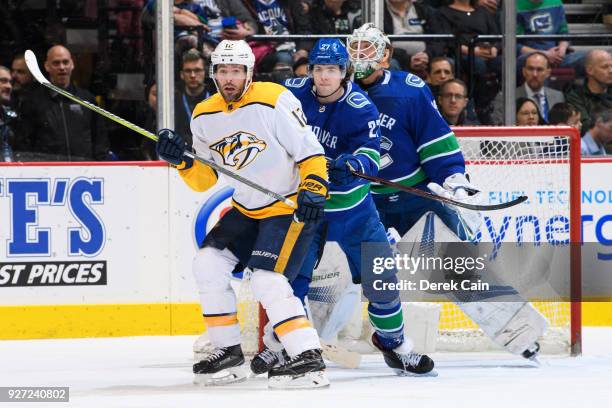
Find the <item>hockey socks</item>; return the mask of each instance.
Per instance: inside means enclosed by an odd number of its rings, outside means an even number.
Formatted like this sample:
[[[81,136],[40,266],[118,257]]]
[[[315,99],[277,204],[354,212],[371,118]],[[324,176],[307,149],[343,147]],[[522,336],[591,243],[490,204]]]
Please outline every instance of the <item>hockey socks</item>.
[[[401,345],[404,341],[403,329],[404,329],[402,309],[401,303],[399,299],[390,303],[369,303],[368,308],[368,313],[369,319],[375,331],[381,346],[386,349],[394,349]]]

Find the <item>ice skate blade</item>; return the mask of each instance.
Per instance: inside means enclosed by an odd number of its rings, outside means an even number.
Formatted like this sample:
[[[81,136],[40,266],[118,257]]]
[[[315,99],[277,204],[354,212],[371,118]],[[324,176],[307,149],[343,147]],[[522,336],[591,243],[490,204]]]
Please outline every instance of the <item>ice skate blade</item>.
[[[419,374],[406,371],[398,369],[393,369],[393,370],[398,376],[405,377],[437,377],[438,373],[434,370],[431,371],[426,373]]]
[[[207,386],[221,386],[246,381],[248,377],[248,372],[244,364],[236,367],[232,367],[213,374],[194,374],[194,379],[193,383],[196,385]]]
[[[539,367],[543,366],[542,365],[542,363],[540,359],[538,358],[539,356],[540,355],[536,354],[526,359],[529,361],[535,364],[534,365],[534,366]]]
[[[268,387],[271,389],[308,389],[329,387],[330,383],[324,371],[320,371],[314,372],[307,373],[298,377],[286,376],[280,376],[270,377],[268,380]]]

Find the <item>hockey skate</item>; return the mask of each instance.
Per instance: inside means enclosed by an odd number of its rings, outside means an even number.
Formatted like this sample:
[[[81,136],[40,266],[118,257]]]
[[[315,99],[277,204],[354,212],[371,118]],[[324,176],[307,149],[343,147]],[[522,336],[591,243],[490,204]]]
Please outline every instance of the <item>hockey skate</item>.
[[[251,361],[250,366],[251,370],[253,374],[257,375],[269,372],[275,365],[282,364],[290,359],[285,350],[283,349],[282,351],[276,352],[265,346],[264,350],[256,354]]]
[[[536,341],[535,343],[524,351],[523,351],[521,355],[525,358],[534,362],[538,364],[539,366],[540,362],[538,358],[540,349],[540,344]]]
[[[292,358],[281,365],[272,368],[268,373],[268,384],[269,388],[284,389],[300,389],[325,387],[329,386],[329,381],[325,373],[325,365],[319,349],[308,350]]]
[[[433,371],[434,363],[432,359],[426,355],[421,354],[414,352],[405,352],[398,350],[402,347],[390,350],[383,348],[375,332],[372,336],[372,344],[382,352],[386,364],[399,376],[437,376],[437,372]]]
[[[199,362],[193,365],[194,379],[194,384],[205,385],[223,385],[243,381],[247,379],[248,371],[245,366],[245,359],[240,345],[230,346],[231,347],[216,348],[209,353]]]

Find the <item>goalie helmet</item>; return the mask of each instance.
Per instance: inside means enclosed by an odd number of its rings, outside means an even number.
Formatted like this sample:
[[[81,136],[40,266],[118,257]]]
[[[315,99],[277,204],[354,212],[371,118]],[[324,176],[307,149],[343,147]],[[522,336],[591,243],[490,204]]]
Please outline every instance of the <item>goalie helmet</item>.
[[[243,40],[222,40],[217,46],[211,55],[210,77],[212,78],[218,91],[219,88],[215,78],[216,70],[216,66],[220,64],[231,64],[242,65],[246,67],[246,80],[243,92],[241,93],[240,97],[242,97],[252,83],[253,73],[255,62],[255,57],[249,45]]]
[[[345,46],[339,39],[319,39],[310,53],[309,58],[309,67],[311,70],[313,65],[339,65],[344,74],[346,71],[349,57]]]
[[[381,67],[381,63],[384,56],[386,48],[391,48],[391,44],[387,36],[379,29],[371,23],[367,23],[354,30],[347,40],[347,46],[351,63],[357,79],[365,78]]]

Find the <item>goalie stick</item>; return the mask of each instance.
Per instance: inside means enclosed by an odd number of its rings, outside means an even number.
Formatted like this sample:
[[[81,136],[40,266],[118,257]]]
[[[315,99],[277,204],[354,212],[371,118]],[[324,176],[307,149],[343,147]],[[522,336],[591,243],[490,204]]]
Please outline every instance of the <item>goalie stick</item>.
[[[26,50],[25,55],[26,65],[34,77],[40,84],[69,99],[93,111],[154,141],[159,140],[156,135],[118,116],[113,114],[94,104],[86,101],[57,86],[50,83],[40,70],[35,54],[30,50]],[[283,202],[289,206],[295,208],[294,202],[287,198],[247,179],[213,162],[203,158],[189,151],[185,151],[184,156],[200,162],[209,166],[219,172],[263,193],[276,200]]]
[[[401,184],[375,176],[371,176],[351,169],[352,174],[363,179],[391,187],[403,191],[425,198],[438,201],[459,207],[477,211],[490,211],[508,208],[522,203],[528,199],[528,197],[523,195],[513,200],[504,203],[489,205],[483,205],[466,203],[447,198],[412,187],[405,186]]]

